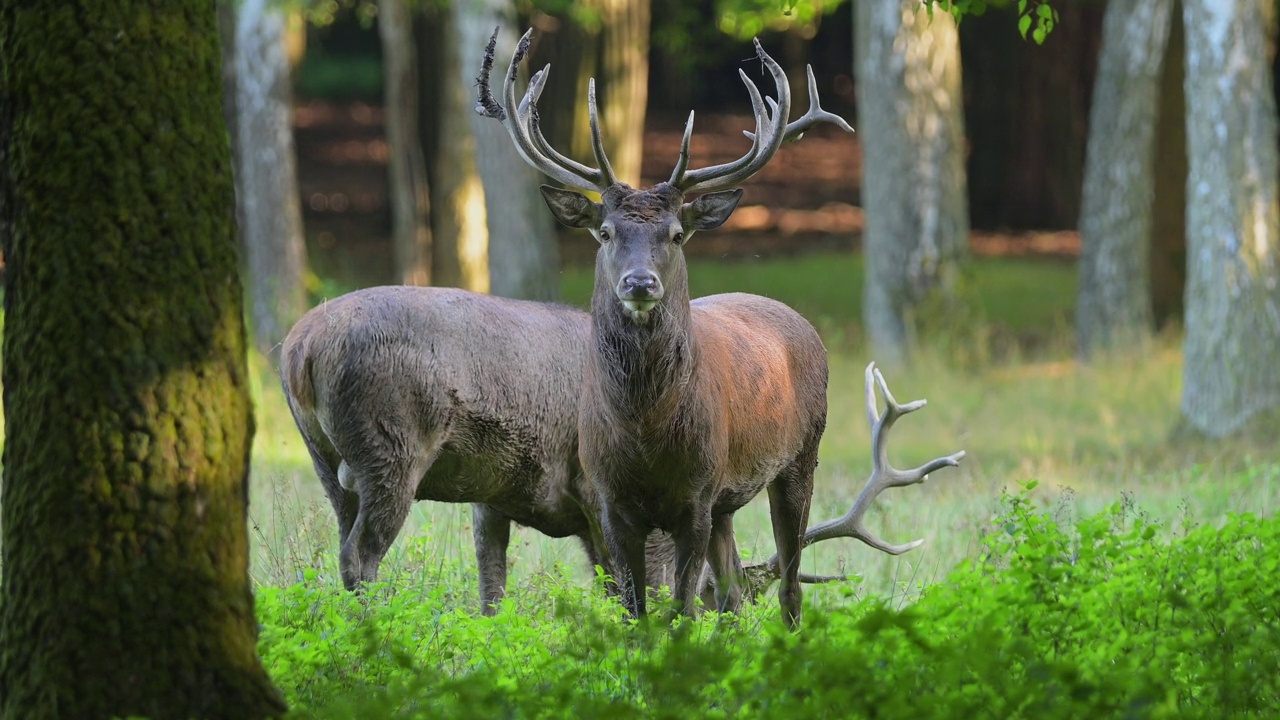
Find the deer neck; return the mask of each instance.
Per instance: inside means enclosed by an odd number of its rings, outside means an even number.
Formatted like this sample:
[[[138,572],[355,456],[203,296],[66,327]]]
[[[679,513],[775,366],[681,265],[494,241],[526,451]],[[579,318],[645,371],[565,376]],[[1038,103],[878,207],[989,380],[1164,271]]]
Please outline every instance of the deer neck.
[[[592,373],[602,399],[612,415],[625,422],[648,424],[675,413],[684,394],[690,391],[698,364],[697,343],[693,333],[687,278],[682,274],[668,286],[664,300],[651,312],[645,322],[638,322],[627,314],[607,281],[602,282],[598,273],[592,304]]]

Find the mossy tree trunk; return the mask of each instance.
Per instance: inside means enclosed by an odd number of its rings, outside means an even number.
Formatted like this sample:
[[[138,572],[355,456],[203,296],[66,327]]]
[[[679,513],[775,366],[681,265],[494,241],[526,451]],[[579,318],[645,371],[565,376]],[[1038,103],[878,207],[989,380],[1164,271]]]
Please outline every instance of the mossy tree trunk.
[[[968,252],[968,221],[958,33],[953,19],[947,13],[935,13],[931,19],[916,0],[857,0],[855,7],[855,76],[859,90],[858,127],[863,149],[863,203],[867,219],[862,241],[866,262],[864,320],[870,341],[881,361],[906,360],[917,341],[917,329],[923,325],[946,332],[968,313],[959,272]]]
[[[1141,345],[1151,334],[1153,322],[1150,289],[1149,247],[1152,224],[1155,143],[1162,61],[1169,32],[1172,0],[1110,0],[1106,10],[1101,54],[1092,102],[1080,220],[1082,249],[1076,325],[1079,354],[1087,358],[1094,350],[1121,349]]]
[[[1256,417],[1280,409],[1280,374],[1275,367],[1280,354],[1280,201],[1277,186],[1277,113],[1266,47],[1266,28],[1258,0],[1183,0],[1186,53],[1186,91],[1189,170],[1187,181],[1187,249],[1189,261],[1186,295],[1185,369],[1181,408],[1191,429],[1214,437],[1238,431]]]
[[[252,430],[229,146],[223,117],[214,1],[41,4],[4,0],[0,2],[0,53],[3,70],[0,127],[3,248],[7,266],[4,337],[3,581],[0,587],[0,719],[13,720],[116,717],[256,719],[281,714],[285,708],[255,654],[257,630],[249,582],[246,519],[248,461]]]

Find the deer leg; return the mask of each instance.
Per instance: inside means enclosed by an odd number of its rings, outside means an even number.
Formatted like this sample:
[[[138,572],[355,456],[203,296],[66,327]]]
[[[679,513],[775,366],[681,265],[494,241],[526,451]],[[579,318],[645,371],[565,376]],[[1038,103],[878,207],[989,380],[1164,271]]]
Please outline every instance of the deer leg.
[[[730,512],[712,517],[710,543],[708,558],[715,578],[715,603],[720,612],[736,612],[740,609],[742,600],[742,588],[741,579],[743,571],[733,531],[733,516]]]
[[[634,527],[620,514],[611,508],[604,511],[602,527],[612,562],[612,570],[621,600],[633,617],[646,615],[646,594],[642,588],[646,575],[646,558],[645,554],[647,533]]]
[[[413,502],[418,482],[438,453],[432,452],[425,456],[390,462],[376,471],[350,466],[351,484],[359,490],[359,509],[350,533],[342,546],[340,560],[344,584],[350,591],[362,584],[376,581],[378,567],[403,525]]]
[[[688,616],[694,616],[701,577],[708,554],[712,522],[709,511],[705,513],[694,510],[692,522],[675,536],[676,550],[676,584],[673,590],[677,606],[682,613]]]
[[[346,490],[342,487],[339,477],[341,458],[314,421],[299,420],[299,426],[316,473],[322,487],[334,510],[338,523],[340,545],[345,542],[350,533],[358,511],[358,496],[354,493]]]
[[[479,584],[482,615],[495,616],[499,604],[504,596],[507,576],[507,554],[512,522],[493,507],[478,503],[472,503],[473,535],[479,570]]]
[[[813,470],[817,462],[801,456],[793,466],[784,470],[768,488],[771,520],[780,570],[779,598],[784,622],[792,629],[798,626],[801,614],[801,589],[799,571],[803,540],[811,498]]]

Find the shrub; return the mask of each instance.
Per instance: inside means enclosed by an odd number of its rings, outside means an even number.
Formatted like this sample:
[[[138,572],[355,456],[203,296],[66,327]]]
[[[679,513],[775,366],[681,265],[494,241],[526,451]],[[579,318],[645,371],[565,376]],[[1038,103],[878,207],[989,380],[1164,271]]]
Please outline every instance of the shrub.
[[[667,625],[658,620],[630,621],[600,587],[576,586],[566,572],[548,575],[510,599],[495,618],[474,617],[448,605],[446,587],[419,594],[397,592],[388,584],[356,599],[310,576],[298,586],[262,592],[262,654],[301,718],[453,717],[746,718],[860,717],[897,718],[1262,717],[1278,706],[1280,669],[1276,543],[1280,535],[1276,521],[1233,515],[1223,528],[1199,527],[1171,540],[1125,503],[1068,525],[1032,505],[1028,487],[1008,496],[982,539],[980,555],[925,591],[915,604],[896,610],[875,599],[853,600],[820,611],[811,607],[800,633],[785,632],[772,602],[749,607],[737,616],[705,615]]]

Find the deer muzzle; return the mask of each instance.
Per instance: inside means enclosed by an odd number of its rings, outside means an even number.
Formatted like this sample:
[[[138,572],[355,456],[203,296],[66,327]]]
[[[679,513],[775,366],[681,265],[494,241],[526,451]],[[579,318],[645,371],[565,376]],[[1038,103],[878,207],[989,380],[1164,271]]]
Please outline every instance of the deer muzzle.
[[[645,315],[653,309],[662,298],[664,294],[664,289],[661,282],[657,276],[651,272],[645,271],[634,271],[625,274],[618,284],[616,291],[617,296],[627,310],[634,315]]]

